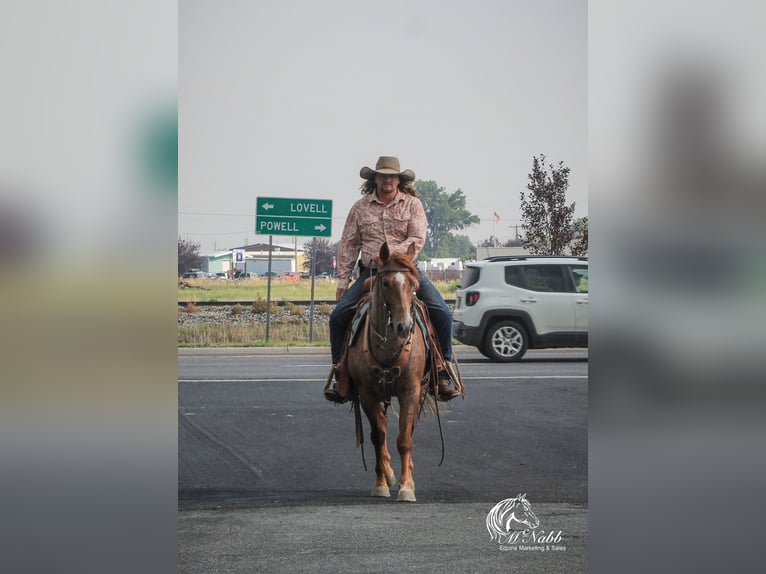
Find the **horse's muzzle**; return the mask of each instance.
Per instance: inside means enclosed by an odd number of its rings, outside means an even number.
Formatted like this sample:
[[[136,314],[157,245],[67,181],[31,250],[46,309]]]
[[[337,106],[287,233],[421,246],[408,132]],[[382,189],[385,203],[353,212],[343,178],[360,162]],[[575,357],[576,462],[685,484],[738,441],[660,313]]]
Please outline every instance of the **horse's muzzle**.
[[[408,337],[412,334],[414,327],[414,323],[411,318],[406,322],[401,322],[397,323],[396,328],[396,333],[399,338],[404,338]]]

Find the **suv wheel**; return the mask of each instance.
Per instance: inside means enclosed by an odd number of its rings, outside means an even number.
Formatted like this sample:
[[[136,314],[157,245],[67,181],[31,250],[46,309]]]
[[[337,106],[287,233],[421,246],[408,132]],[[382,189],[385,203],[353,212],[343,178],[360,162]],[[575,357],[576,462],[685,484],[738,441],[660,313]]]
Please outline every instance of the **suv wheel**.
[[[527,350],[528,342],[528,337],[524,328],[518,322],[506,320],[493,324],[487,332],[485,336],[482,352],[490,359],[501,362],[512,362],[520,360]]]

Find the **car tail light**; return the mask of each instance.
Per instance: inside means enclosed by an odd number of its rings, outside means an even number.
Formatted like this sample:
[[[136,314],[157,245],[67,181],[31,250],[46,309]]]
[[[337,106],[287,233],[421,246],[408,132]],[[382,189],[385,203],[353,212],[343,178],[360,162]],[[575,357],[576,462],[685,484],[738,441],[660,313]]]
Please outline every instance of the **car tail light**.
[[[467,294],[466,292],[465,300],[466,306],[472,306],[478,302],[480,296],[479,292],[468,292]]]

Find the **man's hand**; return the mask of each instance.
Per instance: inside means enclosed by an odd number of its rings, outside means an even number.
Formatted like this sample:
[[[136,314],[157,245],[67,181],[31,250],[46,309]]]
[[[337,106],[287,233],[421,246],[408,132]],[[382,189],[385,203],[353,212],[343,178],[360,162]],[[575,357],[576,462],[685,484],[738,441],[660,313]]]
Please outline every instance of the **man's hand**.
[[[342,288],[337,288],[336,291],[336,302],[340,300],[347,290],[348,289]]]

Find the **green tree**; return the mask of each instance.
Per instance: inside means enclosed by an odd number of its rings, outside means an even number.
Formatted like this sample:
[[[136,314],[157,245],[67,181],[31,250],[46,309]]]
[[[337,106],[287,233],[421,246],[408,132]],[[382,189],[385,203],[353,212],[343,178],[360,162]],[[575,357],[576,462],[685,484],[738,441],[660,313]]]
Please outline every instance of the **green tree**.
[[[307,241],[304,245],[305,258],[303,264],[303,268],[310,273],[312,268],[312,262],[316,256],[316,267],[315,271],[317,274],[324,273],[333,273],[332,260],[333,256],[337,256],[338,248],[338,243],[330,243],[329,239],[321,238],[316,238],[316,240]]]
[[[570,247],[571,255],[582,256],[587,255],[588,251],[588,217],[583,217],[576,220],[574,224],[574,234],[573,232],[574,241]]]
[[[562,255],[573,238],[574,231],[572,220],[575,207],[574,201],[570,206],[566,206],[566,193],[570,168],[564,166],[563,162],[559,162],[557,166],[550,164],[545,166],[546,156],[533,157],[533,170],[528,176],[529,182],[527,186],[530,194],[521,193],[522,228],[524,232],[524,246],[534,255]]]
[[[449,194],[434,181],[417,180],[414,185],[419,194],[427,216],[429,231],[423,251],[431,257],[438,257],[457,256],[453,253],[446,253],[442,247],[450,240],[452,230],[461,229],[480,222],[479,217],[469,212],[465,206],[466,199],[463,192],[459,189]]]
[[[507,239],[504,243],[494,236],[491,235],[489,238],[480,241],[478,244],[479,247],[519,247],[523,246],[523,242],[519,239]]]
[[[184,239],[179,236],[178,239],[178,275],[181,276],[188,270],[192,268],[200,268],[202,261],[202,257],[200,253],[201,244]]]
[[[451,257],[458,258],[462,260],[473,259],[476,254],[476,248],[468,236],[448,234],[444,239],[440,245],[439,252],[435,257]]]

